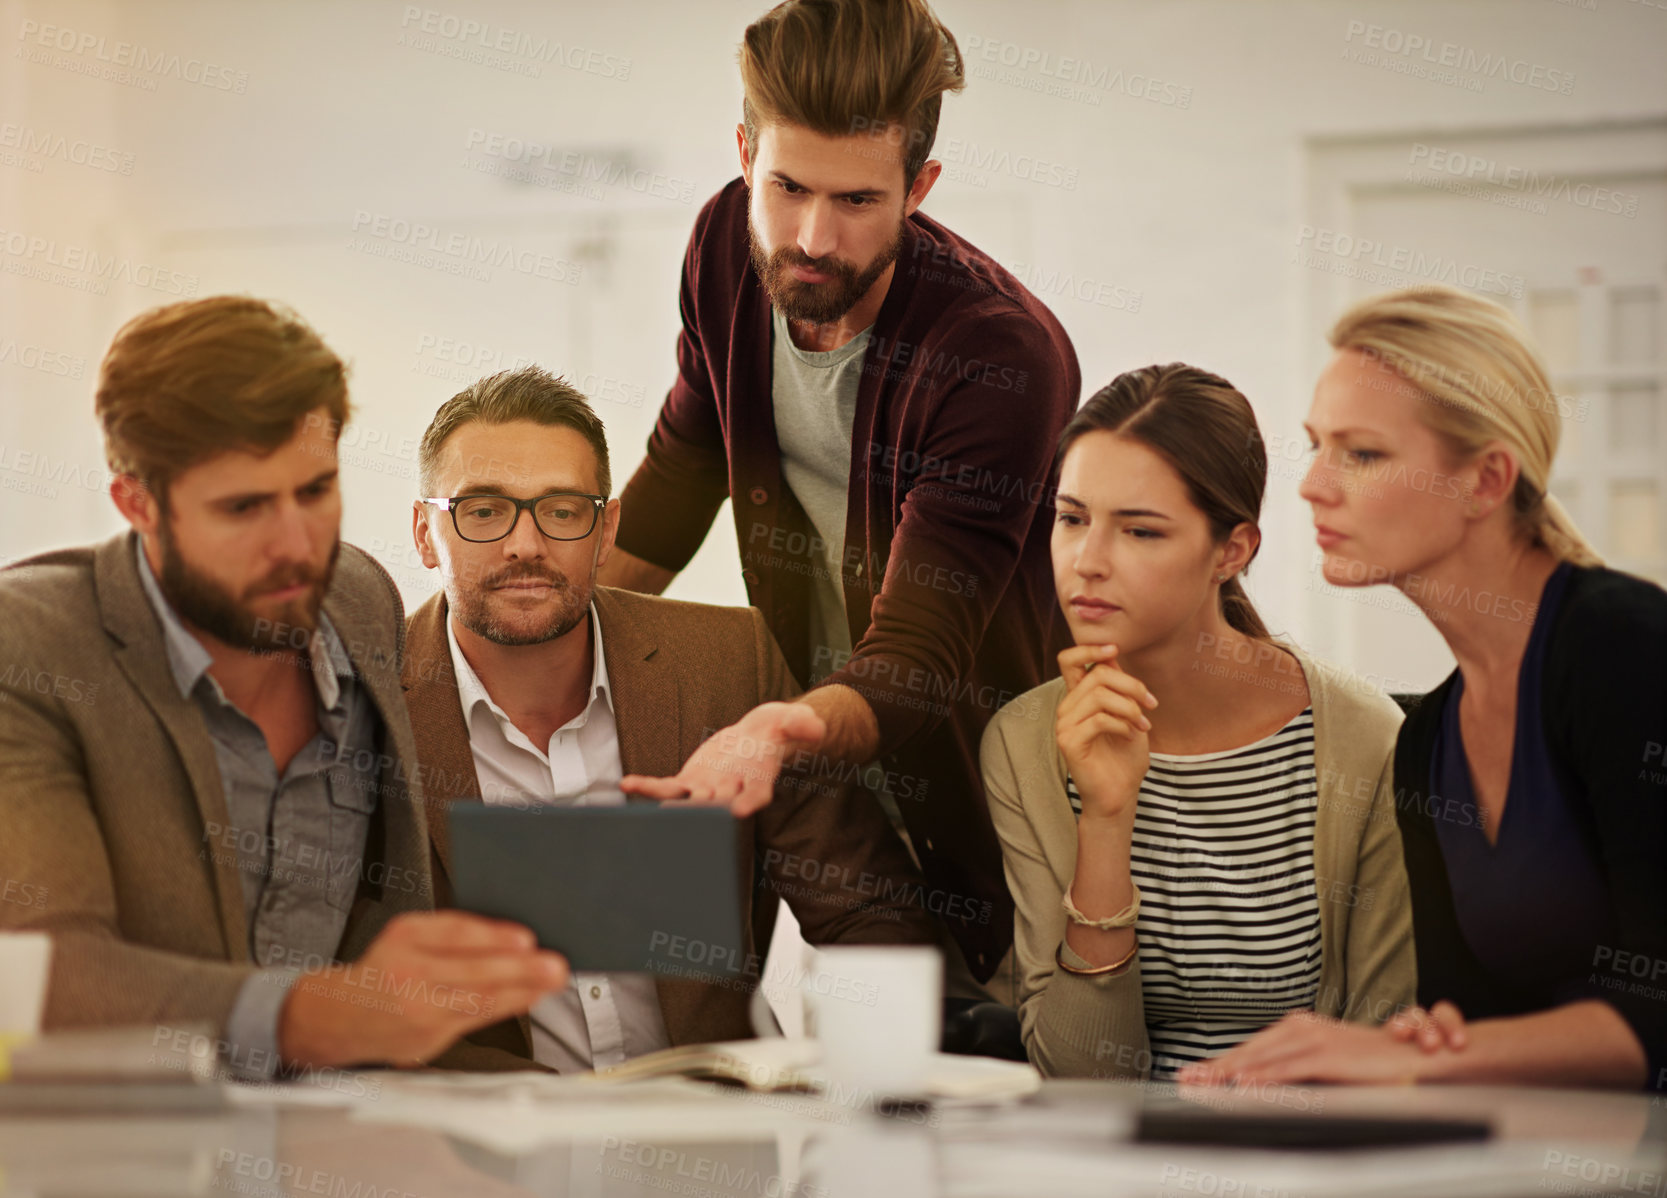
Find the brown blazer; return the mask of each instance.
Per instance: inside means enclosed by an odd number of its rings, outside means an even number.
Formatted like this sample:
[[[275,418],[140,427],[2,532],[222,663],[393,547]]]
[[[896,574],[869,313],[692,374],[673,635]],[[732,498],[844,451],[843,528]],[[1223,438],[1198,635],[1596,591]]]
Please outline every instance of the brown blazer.
[[[779,896],[786,899],[809,943],[927,944],[937,942],[920,899],[923,886],[911,858],[872,795],[855,785],[831,785],[786,775],[766,809],[736,824],[748,953],[765,954]],[[758,610],[687,603],[599,586],[595,591],[624,773],[674,775],[703,740],[762,702],[793,698],[799,691]],[[443,807],[453,800],[481,801],[446,635],[447,607],[443,593],[422,604],[408,619],[404,680],[428,800],[437,906],[449,903],[450,849]],[[748,1007],[756,976],[729,986],[661,975],[657,987],[667,1032],[673,1045],[751,1037]],[[531,1057],[529,1020],[521,1016],[469,1038]]]
[[[54,949],[44,1022],[47,1027],[208,1023],[221,1030],[242,984],[252,974],[243,899],[234,859],[208,831],[229,822],[211,737],[193,701],[180,694],[169,666],[161,625],[143,591],[131,532],[98,545],[52,551],[0,570],[0,885],[0,931],[43,930],[52,935]],[[401,600],[388,574],[362,551],[344,544],[324,606],[383,721],[376,811],[370,825],[359,889],[337,951],[340,960],[355,960],[394,914],[432,906],[423,805],[413,776],[414,746],[398,676],[404,624]]]

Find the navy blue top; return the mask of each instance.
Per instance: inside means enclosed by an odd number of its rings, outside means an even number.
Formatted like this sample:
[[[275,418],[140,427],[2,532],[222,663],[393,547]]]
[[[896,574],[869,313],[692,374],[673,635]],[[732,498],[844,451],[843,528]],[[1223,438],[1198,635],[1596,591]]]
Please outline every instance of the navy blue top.
[[[1544,589],[1521,670],[1511,769],[1497,846],[1488,846],[1479,828],[1457,721],[1458,671],[1409,706],[1395,753],[1396,814],[1410,886],[1420,1005],[1450,1000],[1471,1020],[1526,1014],[1582,999],[1604,1001],[1626,1021],[1647,1054],[1645,1086],[1667,1091],[1667,591],[1647,580],[1599,566],[1559,570]],[[1605,895],[1594,895],[1591,872],[1600,865]],[[1458,751],[1435,752],[1438,738]]]
[[[1599,946],[1615,943],[1615,914],[1594,831],[1579,804],[1572,801],[1556,770],[1543,729],[1542,700],[1549,634],[1572,570],[1565,561],[1546,581],[1520,670],[1509,781],[1495,844],[1488,843],[1477,807],[1459,721],[1463,676],[1457,675],[1441,712],[1431,764],[1430,789],[1439,806],[1432,813],[1460,932],[1476,959],[1502,982],[1548,1006],[1580,998]]]

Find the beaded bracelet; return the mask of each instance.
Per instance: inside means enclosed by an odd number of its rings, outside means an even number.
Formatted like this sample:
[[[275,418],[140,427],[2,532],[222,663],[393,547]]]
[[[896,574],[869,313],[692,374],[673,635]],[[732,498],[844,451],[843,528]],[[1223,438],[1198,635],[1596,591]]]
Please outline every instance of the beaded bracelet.
[[[1131,883],[1133,894],[1131,902],[1123,910],[1112,916],[1099,919],[1090,919],[1073,904],[1069,887],[1062,896],[1062,908],[1072,923],[1097,930],[1105,931],[1129,928],[1135,925],[1140,907],[1141,895],[1139,888]]]

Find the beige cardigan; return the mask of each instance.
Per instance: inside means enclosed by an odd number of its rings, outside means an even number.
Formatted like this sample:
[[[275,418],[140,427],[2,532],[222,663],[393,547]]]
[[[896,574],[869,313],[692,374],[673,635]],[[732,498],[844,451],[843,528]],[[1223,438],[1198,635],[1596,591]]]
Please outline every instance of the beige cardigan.
[[[1151,1068],[1138,952],[1130,967],[1115,976],[1077,976],[1055,968],[1067,925],[1060,901],[1074,875],[1077,850],[1076,821],[1066,795],[1066,766],[1055,740],[1053,720],[1065,686],[1061,677],[1019,696],[994,716],[982,740],[982,770],[992,818],[1001,842],[1007,881],[1016,905],[1015,948],[1022,1034],[1030,1058],[1045,1076],[1148,1077]],[[1313,859],[1320,902],[1321,970],[1315,1011],[1374,1024],[1415,1001],[1415,971],[1409,894],[1395,814],[1392,781],[1393,749],[1402,713],[1391,699],[1363,681],[1281,642],[1299,661],[1312,698],[1318,792]],[[1089,965],[1066,946],[1062,958],[1077,968]]]

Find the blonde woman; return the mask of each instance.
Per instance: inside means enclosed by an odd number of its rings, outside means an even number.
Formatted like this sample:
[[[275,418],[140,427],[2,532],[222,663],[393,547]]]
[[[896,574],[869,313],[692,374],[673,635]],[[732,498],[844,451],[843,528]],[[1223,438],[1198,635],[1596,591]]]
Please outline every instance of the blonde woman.
[[[1269,636],[1238,580],[1256,554],[1267,460],[1249,403],[1227,381],[1179,363],[1124,373],[1086,403],[1063,432],[1052,554],[1056,590],[1076,645],[1060,655],[1061,677],[1019,697],[993,718],[981,746],[984,779],[1016,909],[1015,951],[1023,1038],[1032,1061],[1047,1075],[1170,1078],[1180,1066],[1231,1047],[1292,1010],[1315,1010],[1372,1025],[1413,1001],[1414,979],[1406,884],[1387,779],[1400,712],[1388,698]]]
[[[1559,435],[1558,405],[1546,372],[1512,315],[1493,303],[1448,287],[1424,287],[1373,297],[1345,314],[1329,336],[1336,353],[1319,380],[1307,425],[1319,455],[1300,489],[1312,506],[1327,579],[1339,585],[1394,584],[1429,617],[1457,659],[1455,672],[1421,702],[1400,733],[1395,768],[1399,820],[1411,887],[1422,1007],[1368,1038],[1318,1020],[1289,1020],[1188,1077],[1273,1080],[1506,1082],[1661,1089],[1667,1082],[1667,763],[1667,591],[1605,567],[1546,488]]]

